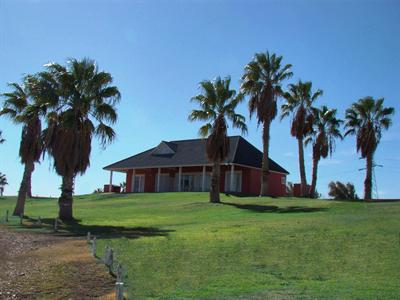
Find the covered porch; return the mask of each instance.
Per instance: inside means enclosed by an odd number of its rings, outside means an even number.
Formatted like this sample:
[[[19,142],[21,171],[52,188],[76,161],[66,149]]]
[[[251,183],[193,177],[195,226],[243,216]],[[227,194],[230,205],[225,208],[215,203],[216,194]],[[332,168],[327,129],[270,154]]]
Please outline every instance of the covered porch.
[[[126,173],[126,192],[131,193],[156,192],[207,192],[210,188],[212,167],[209,165],[201,166],[178,166],[151,168],[140,168],[124,170],[117,170],[117,171]],[[242,192],[243,178],[243,168],[230,163],[229,165],[221,165],[220,192]],[[110,181],[108,186],[113,186],[113,172],[116,170],[110,170]]]

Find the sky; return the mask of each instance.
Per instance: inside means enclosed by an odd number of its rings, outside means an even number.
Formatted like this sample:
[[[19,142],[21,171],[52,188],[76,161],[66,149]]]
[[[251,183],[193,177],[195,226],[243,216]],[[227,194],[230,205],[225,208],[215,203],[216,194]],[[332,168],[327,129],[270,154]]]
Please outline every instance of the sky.
[[[316,104],[338,109],[338,115],[343,118],[345,110],[354,102],[365,96],[384,97],[386,106],[396,107],[396,112],[391,129],[384,133],[375,156],[376,163],[384,166],[375,168],[377,185],[373,195],[382,198],[399,198],[400,156],[400,94],[399,90],[400,48],[400,1],[223,1],[148,1],[90,1],[0,0],[0,92],[7,92],[7,82],[20,82],[23,75],[43,70],[43,65],[51,61],[65,63],[71,57],[80,59],[86,57],[96,60],[100,70],[110,72],[122,95],[118,110],[119,119],[115,127],[118,139],[103,151],[94,139],[90,167],[83,176],[76,177],[75,194],[88,194],[109,181],[109,173],[103,170],[104,166],[155,146],[162,140],[178,140],[198,137],[199,123],[189,123],[186,118],[194,105],[189,99],[199,92],[198,82],[218,76],[231,76],[233,88],[238,89],[244,66],[250,61],[256,52],[271,51],[283,56],[283,63],[292,63],[293,78],[284,83],[284,87],[299,80],[312,81],[314,89],[321,89],[325,92]],[[355,151],[355,137],[347,137],[344,141],[338,142],[333,156],[320,162],[317,190],[327,198],[328,183],[333,180],[354,183],[359,196],[363,195],[363,186],[365,161]],[[16,195],[24,171],[18,156],[21,128],[8,120],[0,117],[0,127],[6,140],[0,147],[0,172],[5,173],[9,183],[5,191],[5,195]],[[289,171],[288,181],[299,182],[297,141],[290,135],[289,126],[290,119],[282,121],[278,118],[273,121],[271,129],[270,157]],[[32,181],[33,195],[58,196],[61,179],[54,171],[51,160],[47,157],[36,167]],[[245,139],[262,150],[261,129],[254,118],[250,119],[246,101],[239,106],[238,111],[246,116],[249,129]],[[311,150],[309,146],[306,150],[306,177],[311,180]],[[123,174],[114,174],[114,183],[124,182]],[[229,135],[241,134],[229,128]]]

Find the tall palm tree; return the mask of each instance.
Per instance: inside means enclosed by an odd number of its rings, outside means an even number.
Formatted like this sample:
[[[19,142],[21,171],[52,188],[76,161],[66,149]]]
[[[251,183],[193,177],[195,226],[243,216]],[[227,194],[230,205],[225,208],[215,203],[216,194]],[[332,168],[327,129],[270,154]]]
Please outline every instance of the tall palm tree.
[[[291,126],[291,135],[297,139],[298,143],[300,176],[301,180],[301,193],[303,197],[307,196],[307,182],[304,161],[304,148],[303,141],[306,136],[312,129],[313,119],[312,107],[313,103],[318,97],[322,95],[322,90],[318,90],[313,93],[312,90],[312,82],[303,82],[300,80],[295,84],[290,84],[288,87],[289,91],[284,94],[286,101],[281,107],[282,111],[281,120],[290,115],[292,115]]]
[[[309,194],[311,197],[315,197],[315,192],[317,180],[318,164],[321,158],[325,158],[329,155],[331,156],[335,148],[335,139],[343,139],[342,135],[340,131],[340,125],[344,122],[336,117],[337,109],[330,109],[324,105],[320,109],[316,108],[313,109],[313,121],[312,128],[305,140],[305,145],[312,143],[313,155],[312,179]]]
[[[212,81],[207,80],[200,83],[201,93],[193,97],[192,101],[197,102],[201,108],[191,112],[188,118],[191,121],[203,121],[207,123],[201,127],[199,131],[200,136],[207,137],[206,148],[207,158],[213,163],[210,194],[210,202],[215,203],[220,203],[220,164],[225,159],[228,154],[229,148],[229,141],[227,133],[228,121],[232,123],[233,128],[238,128],[243,133],[247,132],[247,127],[245,123],[245,118],[241,115],[235,112],[236,107],[243,99],[243,94],[236,95],[236,91],[230,88],[231,77],[222,78],[218,77]]]
[[[7,178],[6,180],[6,175],[1,173],[0,171],[0,195],[2,198],[3,194],[5,185],[8,185]]]
[[[45,105],[40,102],[40,80],[37,76],[27,75],[24,79],[22,85],[15,83],[9,84],[13,91],[2,94],[5,99],[2,110],[0,112],[0,116],[4,115],[10,118],[15,124],[22,124],[22,130],[19,154],[22,164],[24,164],[24,171],[18,194],[17,201],[13,214],[16,215],[23,215],[25,206],[26,196],[32,197],[31,188],[31,179],[35,166],[35,162],[39,162],[43,148],[41,136],[42,125],[41,124],[41,118],[45,112]]]
[[[372,192],[372,179],[373,157],[381,138],[383,130],[387,130],[392,125],[392,117],[395,111],[393,107],[383,107],[384,98],[375,99],[371,97],[366,97],[361,99],[346,110],[345,120],[346,118],[345,128],[349,129],[346,131],[345,136],[350,135],[355,135],[357,151],[361,153],[361,157],[366,159],[366,177],[364,183],[364,199],[368,201],[372,199],[371,190]]]
[[[90,163],[91,144],[93,136],[98,137],[103,148],[115,139],[115,132],[111,126],[117,121],[116,105],[120,99],[120,93],[117,87],[111,85],[113,81],[111,74],[98,70],[95,62],[89,59],[77,60],[72,58],[65,66],[54,63],[46,65],[47,78],[52,91],[48,95],[55,95],[58,100],[52,102],[52,110],[47,114],[48,126],[44,133],[46,150],[54,159],[54,166],[56,171],[62,178],[61,195],[58,201],[59,205],[59,218],[63,220],[73,220],[73,199],[74,181],[77,174],[84,174]]]
[[[262,175],[260,196],[264,196],[268,195],[269,155],[270,135],[270,127],[271,123],[275,118],[277,114],[277,101],[279,97],[283,95],[282,86],[283,81],[290,78],[293,74],[290,70],[291,64],[281,66],[282,57],[275,54],[271,54],[267,51],[266,53],[256,53],[252,61],[245,66],[244,72],[241,83],[241,92],[250,97],[248,103],[250,115],[256,114],[258,123],[263,125],[262,134],[263,146],[262,169]]]

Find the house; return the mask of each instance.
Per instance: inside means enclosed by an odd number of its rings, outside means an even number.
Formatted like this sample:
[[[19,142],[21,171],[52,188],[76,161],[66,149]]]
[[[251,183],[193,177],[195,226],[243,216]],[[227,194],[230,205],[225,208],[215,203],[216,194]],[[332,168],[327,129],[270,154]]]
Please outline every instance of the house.
[[[110,171],[110,184],[105,186],[104,190],[108,192],[111,185],[113,172],[121,172],[126,173],[126,191],[135,193],[148,192],[165,192],[180,191],[184,192],[195,191],[209,191],[212,167],[206,156],[206,139],[189,139],[191,140],[163,141],[156,147],[104,167],[104,170]],[[221,192],[238,193],[258,195],[260,191],[261,177],[262,152],[240,136],[229,137],[230,147],[227,158],[221,164],[221,173],[220,188]],[[270,196],[284,196],[286,192],[286,176],[290,173],[270,158],[269,190]]]

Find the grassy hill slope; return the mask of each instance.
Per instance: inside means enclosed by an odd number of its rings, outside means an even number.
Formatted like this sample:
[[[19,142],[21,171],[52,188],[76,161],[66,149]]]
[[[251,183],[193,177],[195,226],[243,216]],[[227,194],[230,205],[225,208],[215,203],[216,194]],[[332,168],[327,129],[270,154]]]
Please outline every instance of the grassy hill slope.
[[[217,205],[208,203],[208,193],[162,193],[153,194],[119,195],[101,194],[75,197],[75,217],[81,221],[74,224],[64,224],[63,229],[69,233],[86,235],[87,230],[98,236],[98,255],[102,256],[105,245],[111,246],[126,270],[128,291],[131,296],[141,299],[157,298],[168,299],[316,299],[395,299],[400,293],[400,202],[386,203],[339,202],[319,200],[299,199],[242,198],[222,195],[223,204]],[[55,199],[34,199],[27,202],[26,214],[33,218],[42,217],[45,223],[50,223],[57,213],[57,204]],[[0,215],[3,216],[6,209],[12,210],[15,198],[0,198]],[[16,218],[13,224],[18,227]]]

